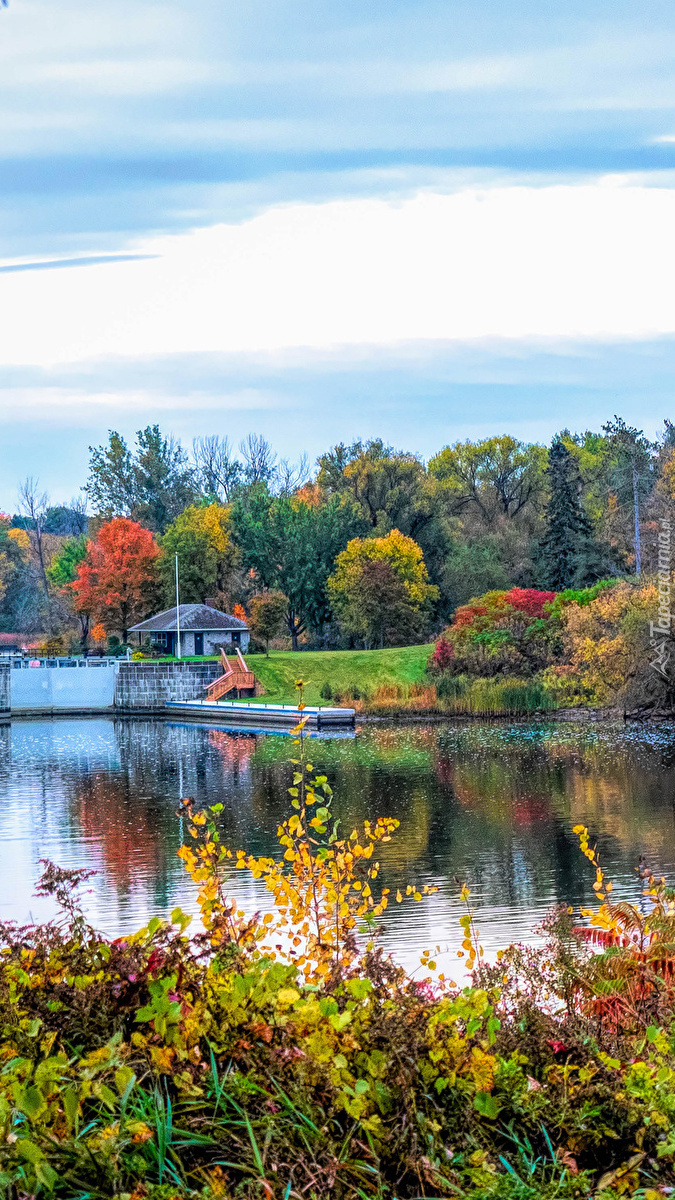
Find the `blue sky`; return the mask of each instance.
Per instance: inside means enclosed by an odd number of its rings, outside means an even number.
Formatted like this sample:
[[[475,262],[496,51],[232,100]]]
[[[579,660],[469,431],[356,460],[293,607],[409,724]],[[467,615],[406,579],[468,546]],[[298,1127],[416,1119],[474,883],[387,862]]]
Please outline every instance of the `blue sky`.
[[[448,441],[501,430],[542,441],[563,426],[597,426],[617,412],[651,432],[670,416],[675,352],[675,11],[672,4],[590,0],[554,6],[508,0],[266,3],[123,1],[113,6],[75,0],[12,0],[0,18],[0,505],[13,508],[18,479],[32,472],[61,500],[73,494],[86,477],[87,447],[113,426],[128,434],[152,420],[190,441],[195,434],[264,432],[284,454],[316,453],[332,442],[376,434],[428,456]]]

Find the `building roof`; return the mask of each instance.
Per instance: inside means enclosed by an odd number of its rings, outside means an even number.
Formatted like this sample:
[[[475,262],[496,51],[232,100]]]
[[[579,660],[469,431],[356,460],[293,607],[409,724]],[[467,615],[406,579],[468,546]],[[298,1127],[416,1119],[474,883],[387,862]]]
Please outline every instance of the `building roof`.
[[[246,622],[204,604],[180,604],[180,632],[203,632],[227,630],[244,630],[248,628]],[[129,628],[131,632],[147,633],[160,632],[177,632],[177,609],[175,606]]]

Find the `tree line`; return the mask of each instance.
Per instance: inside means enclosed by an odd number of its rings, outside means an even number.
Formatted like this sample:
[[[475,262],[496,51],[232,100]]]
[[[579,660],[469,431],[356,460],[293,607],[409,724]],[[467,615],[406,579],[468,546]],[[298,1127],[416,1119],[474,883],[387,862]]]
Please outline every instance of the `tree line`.
[[[226,611],[244,613],[263,644],[284,632],[293,646],[388,645],[425,640],[445,625],[459,605],[492,589],[586,587],[603,578],[637,575],[657,569],[657,522],[670,512],[675,496],[675,428],[668,420],[654,442],[616,416],[597,432],[561,430],[549,447],[503,435],[446,445],[427,461],[378,439],[333,445],[311,466],[305,454],[295,463],[278,456],[266,438],[252,433],[237,448],[220,436],[195,437],[190,452],[156,424],[139,431],[132,446],[115,430],[102,445],[90,447],[89,474],[78,500],[55,507],[33,478],[21,484],[17,513],[0,515],[0,628],[87,642],[93,625],[124,640],[132,623],[175,602],[174,562],[178,556],[182,602],[211,602]]]

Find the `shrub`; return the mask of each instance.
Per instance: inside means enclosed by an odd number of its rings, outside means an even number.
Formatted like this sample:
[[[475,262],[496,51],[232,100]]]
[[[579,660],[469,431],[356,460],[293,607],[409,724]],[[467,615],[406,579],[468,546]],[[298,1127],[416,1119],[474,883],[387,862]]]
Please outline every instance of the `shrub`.
[[[444,637],[440,637],[437,641],[433,652],[428,663],[428,669],[433,673],[444,671],[451,667],[454,655],[453,648],[449,641]]]
[[[508,591],[493,591],[473,599],[456,610],[451,624],[437,643],[429,663],[430,671],[451,671],[483,677],[502,675],[529,677],[554,662],[562,650],[559,631],[559,614],[551,614],[555,593],[529,589],[513,588]]]
[[[322,686],[320,692],[320,696],[322,699],[326,699],[330,700],[333,696],[333,690],[331,685],[329,681],[326,681]]]

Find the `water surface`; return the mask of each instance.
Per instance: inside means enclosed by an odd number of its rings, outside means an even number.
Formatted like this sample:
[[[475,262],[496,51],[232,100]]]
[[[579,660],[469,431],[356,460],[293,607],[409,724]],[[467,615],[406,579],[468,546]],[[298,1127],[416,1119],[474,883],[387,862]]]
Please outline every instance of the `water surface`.
[[[653,867],[675,879],[675,725],[473,724],[362,725],[353,736],[310,739],[312,762],[328,775],[335,792],[335,810],[348,827],[379,815],[399,818],[400,830],[381,854],[385,881],[394,888],[411,881],[436,884],[438,891],[428,902],[389,909],[384,941],[408,967],[416,963],[421,947],[439,944],[457,967],[460,880],[469,883],[486,951],[490,952],[512,940],[532,939],[536,925],[553,904],[589,901],[593,874],[571,830],[576,823],[587,824],[599,842],[604,863],[619,895],[638,896],[635,867],[641,854]],[[276,824],[286,812],[292,748],[287,735],[234,732],[194,724],[107,718],[16,721],[0,726],[0,920],[47,916],[49,903],[32,898],[41,857],[66,866],[96,869],[86,904],[92,921],[113,935],[129,931],[177,904],[194,911],[194,889],[176,855],[183,834],[177,812],[179,797],[191,794],[198,804],[224,802],[224,833],[230,845],[258,853],[274,853]],[[231,887],[248,910],[269,908],[266,892],[235,871]]]

